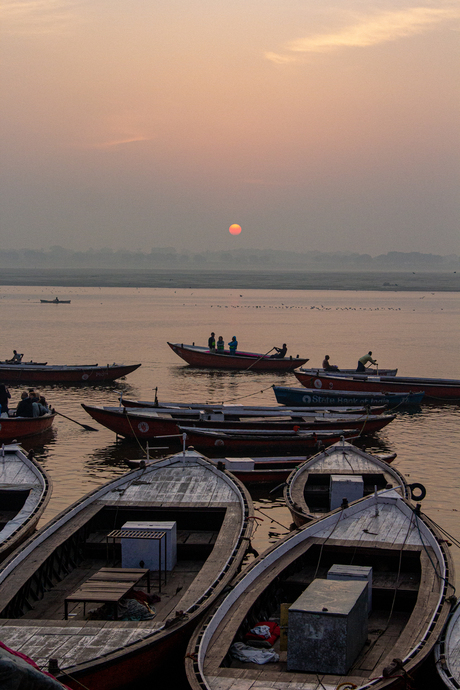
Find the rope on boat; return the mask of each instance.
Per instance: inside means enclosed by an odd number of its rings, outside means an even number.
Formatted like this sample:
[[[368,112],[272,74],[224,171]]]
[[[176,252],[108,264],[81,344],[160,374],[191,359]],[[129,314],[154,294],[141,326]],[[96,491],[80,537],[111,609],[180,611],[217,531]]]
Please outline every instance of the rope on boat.
[[[251,397],[260,393],[263,393],[271,388],[273,388],[273,384],[264,389],[257,391],[253,393],[233,398],[226,401],[222,401],[219,403],[214,403],[208,402],[206,403],[210,405],[215,404],[225,404],[229,402],[233,402],[233,401]]]
[[[131,423],[131,421],[129,415],[128,415],[126,407],[124,407],[124,413],[129,424],[131,430],[136,441],[142,450],[146,457],[148,457],[147,451],[144,448],[140,442],[137,436]]]

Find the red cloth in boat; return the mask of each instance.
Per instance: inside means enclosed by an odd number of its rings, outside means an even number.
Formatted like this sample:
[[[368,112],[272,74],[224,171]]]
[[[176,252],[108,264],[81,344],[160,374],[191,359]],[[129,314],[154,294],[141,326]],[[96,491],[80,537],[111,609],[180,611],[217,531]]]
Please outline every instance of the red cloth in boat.
[[[276,622],[272,621],[262,621],[264,622],[259,622],[253,627],[256,628],[262,626],[267,626],[269,629],[271,634],[268,638],[262,635],[256,634],[250,631],[246,633],[245,638],[249,640],[267,640],[272,646],[280,636],[280,627]]]

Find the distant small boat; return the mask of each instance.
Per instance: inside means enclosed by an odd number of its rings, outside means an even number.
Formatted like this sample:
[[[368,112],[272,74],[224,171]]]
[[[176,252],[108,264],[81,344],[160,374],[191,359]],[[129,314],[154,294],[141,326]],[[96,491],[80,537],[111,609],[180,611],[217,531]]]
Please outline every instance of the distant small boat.
[[[55,417],[55,413],[49,413],[36,417],[18,417],[0,416],[0,443],[21,439],[43,433],[49,429],[52,425]]]
[[[407,391],[398,393],[362,392],[356,392],[344,390],[337,390],[309,388],[290,388],[278,386],[272,386],[278,403],[289,406],[322,406],[326,407],[333,406],[350,406],[354,405],[365,406],[386,405],[391,408],[398,406],[420,405],[424,395],[424,392],[412,393]]]
[[[32,534],[50,499],[52,483],[46,472],[33,458],[33,451],[26,455],[20,446],[15,444],[0,447],[0,562],[23,541]]]
[[[308,358],[291,357],[278,358],[263,354],[247,352],[237,352],[232,354],[227,350],[223,352],[215,352],[211,351],[206,347],[167,342],[174,352],[191,366],[203,368],[213,368],[244,371],[285,372],[293,371],[307,362]]]
[[[67,304],[71,303],[71,300],[61,300],[57,297],[52,300],[40,299],[40,302],[43,303],[63,304],[63,303]]]

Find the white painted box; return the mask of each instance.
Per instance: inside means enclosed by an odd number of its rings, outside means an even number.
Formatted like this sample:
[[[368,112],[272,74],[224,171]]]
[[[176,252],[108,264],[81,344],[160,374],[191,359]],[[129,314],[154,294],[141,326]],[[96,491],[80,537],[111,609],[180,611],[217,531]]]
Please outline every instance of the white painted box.
[[[140,530],[144,532],[165,532],[166,536],[161,540],[151,538],[121,537],[122,568],[147,568],[152,571],[158,571],[160,567],[160,547],[161,549],[161,569],[165,570],[165,556],[166,558],[166,570],[171,571],[177,562],[177,529],[176,522],[163,521],[147,522],[126,522],[122,527],[123,530]]]
[[[364,484],[362,476],[358,475],[331,475],[330,482],[330,510],[333,510],[341,506],[344,498],[350,503],[363,497],[364,491]]]

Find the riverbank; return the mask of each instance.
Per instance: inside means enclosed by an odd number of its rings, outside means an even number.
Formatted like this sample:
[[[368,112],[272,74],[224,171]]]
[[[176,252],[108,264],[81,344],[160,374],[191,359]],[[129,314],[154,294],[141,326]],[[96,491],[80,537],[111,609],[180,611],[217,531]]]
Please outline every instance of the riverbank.
[[[2,268],[0,275],[0,285],[67,287],[111,287],[160,288],[171,287],[178,288],[211,289],[215,288],[301,290],[344,290],[396,292],[403,291],[460,292],[460,273],[404,272],[349,272],[253,271],[219,271],[156,269],[149,270],[143,269],[13,269]]]

